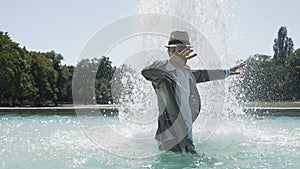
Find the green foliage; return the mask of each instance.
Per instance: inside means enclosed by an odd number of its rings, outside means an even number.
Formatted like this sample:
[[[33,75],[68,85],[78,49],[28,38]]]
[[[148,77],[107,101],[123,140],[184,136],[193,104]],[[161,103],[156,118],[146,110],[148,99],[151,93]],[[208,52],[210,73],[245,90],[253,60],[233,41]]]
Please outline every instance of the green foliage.
[[[274,61],[282,65],[284,65],[287,57],[289,55],[293,52],[294,48],[293,40],[287,36],[287,28],[282,26],[279,30],[278,33],[277,37],[274,41],[273,49],[274,51]]]
[[[300,65],[300,48],[293,53],[287,57],[286,65],[284,66],[271,59],[271,56],[261,55],[250,56],[247,62],[247,66],[239,78],[239,82],[237,83],[237,87],[238,93],[243,93],[242,95],[238,95],[239,98],[245,101],[287,101],[300,100],[300,70],[296,67]]]
[[[96,102],[102,104],[112,103],[113,101],[111,91],[111,81],[116,68],[116,67],[112,66],[112,63],[109,58],[104,56],[100,59],[95,58],[91,60],[89,59],[84,59],[79,62],[76,66],[76,71],[74,72],[73,79],[73,90],[75,93],[74,97],[79,96],[79,98],[75,98],[76,103],[88,104]]]
[[[104,78],[110,80],[111,80],[115,71],[116,67],[114,67],[112,66],[112,62],[110,61],[108,57],[103,56],[100,60],[98,59],[94,59],[93,62],[98,64],[98,68],[96,76],[96,79]]]
[[[97,78],[95,81],[95,89],[96,99],[97,103],[103,104],[104,103],[111,103],[112,101],[111,93],[111,89],[110,80],[105,78]]]
[[[300,98],[300,49],[298,49],[287,58],[286,69],[287,69],[286,80],[286,84],[285,84],[288,95],[288,99],[291,100],[299,100]]]
[[[57,84],[58,92],[57,94],[59,103],[60,102],[72,102],[72,79],[74,68],[73,66],[69,66],[63,65],[63,67],[62,65],[58,71],[58,77]]]
[[[287,36],[287,31],[286,27],[281,27],[278,32],[277,38],[274,41],[273,50],[274,48],[274,55],[272,59],[271,56],[261,55],[258,54],[253,56],[250,56],[247,62],[247,66],[239,78],[240,79],[236,88],[239,92],[237,93],[243,93],[238,95],[239,98],[245,101],[281,101],[300,100],[300,78],[299,69],[296,67],[300,65],[300,48],[294,52],[294,47],[292,39]]]
[[[28,52],[25,48],[20,48],[19,45],[11,40],[7,33],[0,32],[0,67],[1,65],[0,74],[0,105],[11,106],[27,104],[42,105],[48,102],[52,102],[57,104],[57,101],[72,101],[71,84],[73,66],[61,66],[62,55],[57,54],[53,51],[47,53],[35,52]]]
[[[44,53],[42,52],[28,51],[24,48],[20,48],[19,45],[11,40],[7,33],[0,32],[0,77],[0,105],[11,106],[27,104],[38,106],[46,105],[48,103],[53,103],[56,105],[60,102],[72,102],[72,85],[73,75],[74,73],[75,81],[79,87],[73,91],[79,92],[80,98],[86,104],[95,99],[97,103],[109,103],[113,101],[111,94],[111,80],[116,68],[112,64],[108,57],[97,58],[90,60],[89,59],[81,60],[77,65],[75,74],[73,66],[62,65],[63,56],[53,51]],[[83,79],[92,79],[90,80],[81,80]]]
[[[36,88],[33,85],[33,81],[32,77],[29,73],[29,69],[28,65],[26,61],[27,55],[25,51],[19,47],[17,43],[13,42],[10,38],[7,33],[0,32],[0,68],[1,66],[0,73],[0,98],[1,104],[8,105],[10,104],[15,105],[18,98],[25,98],[31,95],[36,92]]]
[[[53,67],[50,61],[44,53],[30,52],[29,51],[29,55],[28,62],[30,66],[30,71],[32,75],[34,80],[34,84],[37,86],[38,90],[36,94],[33,97],[35,100],[36,105],[40,105],[44,102],[50,100],[56,102],[58,90],[56,86],[57,81],[58,73]]]
[[[61,65],[61,61],[63,60],[63,56],[61,54],[57,54],[55,51],[51,51],[46,53],[46,57],[48,58],[52,65],[52,66],[57,73],[58,73],[57,78],[56,84],[54,85],[56,89],[57,101],[64,102],[64,101],[68,101],[68,102],[72,101],[72,98],[70,98],[71,94],[71,82],[72,78],[73,68],[69,69],[69,67],[65,65]]]

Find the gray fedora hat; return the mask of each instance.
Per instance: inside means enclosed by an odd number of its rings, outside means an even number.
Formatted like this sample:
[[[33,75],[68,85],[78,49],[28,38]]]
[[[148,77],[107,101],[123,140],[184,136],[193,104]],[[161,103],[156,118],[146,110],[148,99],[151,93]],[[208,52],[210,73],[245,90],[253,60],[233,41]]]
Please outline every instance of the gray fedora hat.
[[[189,36],[187,32],[185,31],[172,31],[169,40],[168,45],[165,45],[166,48],[172,47],[176,47],[177,45],[181,45],[189,47],[194,47],[192,46],[191,45],[191,44],[189,40]]]

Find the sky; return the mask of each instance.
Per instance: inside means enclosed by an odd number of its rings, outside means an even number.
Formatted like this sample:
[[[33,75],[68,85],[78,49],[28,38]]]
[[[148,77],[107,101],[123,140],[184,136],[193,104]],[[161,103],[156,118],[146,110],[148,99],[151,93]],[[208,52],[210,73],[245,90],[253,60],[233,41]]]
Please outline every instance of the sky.
[[[53,50],[64,56],[64,64],[72,65],[76,64],[81,51],[89,39],[99,30],[106,25],[120,18],[137,13],[137,8],[138,0],[113,0],[109,1],[99,0],[91,0],[87,1],[81,0],[72,1],[68,0],[29,0],[25,1],[19,0],[0,0],[1,4],[0,17],[0,31],[8,32],[11,38],[15,41],[19,43],[21,47],[25,46],[27,50],[31,50],[45,52]],[[258,53],[272,55],[273,51],[272,47],[274,39],[280,26],[286,26],[288,29],[288,34],[294,41],[295,49],[300,48],[300,24],[298,21],[300,1],[296,0],[238,0],[238,8],[236,8],[241,29],[236,33],[242,38],[242,55],[247,56]]]
[[[293,38],[295,49],[300,48],[300,22],[298,22],[300,14],[299,9],[300,1],[296,0],[240,0],[241,19],[243,30],[241,31],[241,35],[245,41],[246,54],[252,55],[257,53],[264,54],[273,55],[273,48],[274,40],[277,35],[278,29],[282,26],[286,26],[288,30],[288,36]]]

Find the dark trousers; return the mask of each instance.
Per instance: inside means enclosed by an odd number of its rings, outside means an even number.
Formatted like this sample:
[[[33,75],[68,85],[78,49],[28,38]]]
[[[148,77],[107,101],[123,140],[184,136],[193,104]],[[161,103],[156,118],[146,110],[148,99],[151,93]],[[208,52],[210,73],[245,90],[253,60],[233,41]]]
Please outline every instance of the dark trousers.
[[[186,144],[184,148],[184,151],[181,147],[179,143],[167,150],[168,151],[174,152],[177,153],[183,153],[185,151],[186,153],[193,154],[199,154],[195,151],[195,147],[193,143],[190,139],[186,139]],[[159,147],[160,150],[166,150],[161,144]],[[164,143],[167,144],[169,143]],[[171,144],[170,142],[169,145]]]

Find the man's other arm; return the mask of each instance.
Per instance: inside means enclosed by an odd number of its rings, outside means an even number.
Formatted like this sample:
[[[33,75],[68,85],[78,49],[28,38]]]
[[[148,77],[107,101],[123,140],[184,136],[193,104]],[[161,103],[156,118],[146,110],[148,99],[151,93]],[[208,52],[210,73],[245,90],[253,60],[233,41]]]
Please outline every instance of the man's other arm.
[[[154,61],[153,63],[149,65],[142,69],[141,73],[145,78],[145,79],[154,82],[152,81],[156,81],[162,78],[165,78],[169,76],[169,73],[165,70],[164,70],[161,68],[163,64],[163,61]]]
[[[224,79],[228,76],[230,75],[230,71],[228,70],[214,69],[216,70],[192,70],[192,74],[193,74],[195,78],[197,83],[200,83],[210,81]]]

